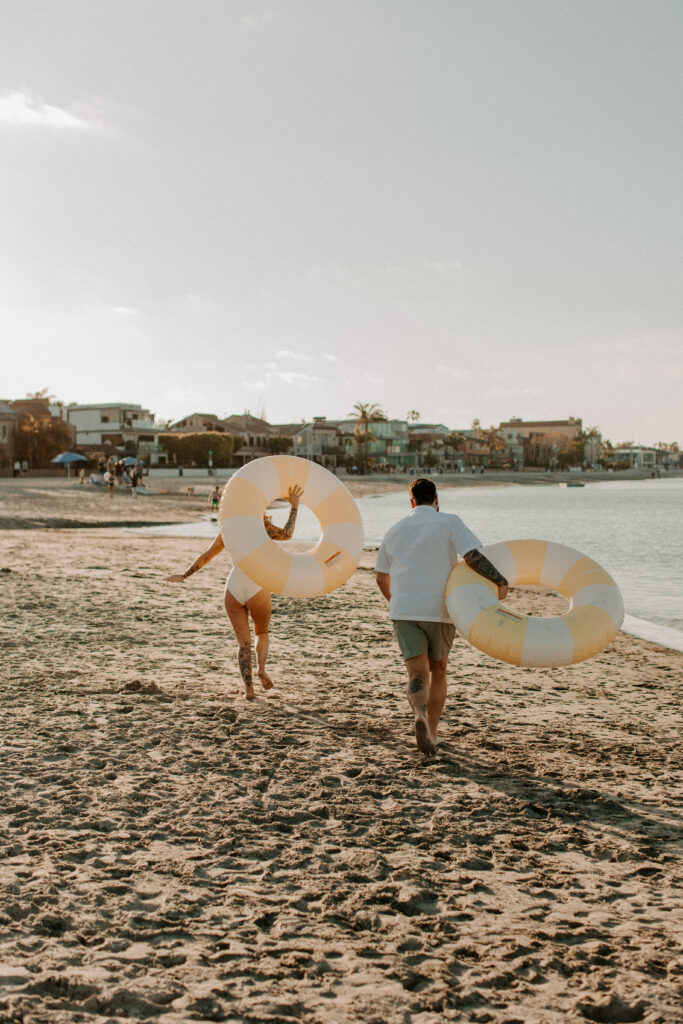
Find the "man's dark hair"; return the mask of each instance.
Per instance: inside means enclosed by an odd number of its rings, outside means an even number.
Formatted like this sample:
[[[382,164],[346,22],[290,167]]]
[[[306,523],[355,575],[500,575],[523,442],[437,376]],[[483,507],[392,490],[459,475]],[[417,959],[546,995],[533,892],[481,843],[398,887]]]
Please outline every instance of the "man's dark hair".
[[[437,490],[433,481],[427,478],[417,478],[410,483],[409,491],[410,495],[416,505],[429,505],[433,504],[437,496]]]

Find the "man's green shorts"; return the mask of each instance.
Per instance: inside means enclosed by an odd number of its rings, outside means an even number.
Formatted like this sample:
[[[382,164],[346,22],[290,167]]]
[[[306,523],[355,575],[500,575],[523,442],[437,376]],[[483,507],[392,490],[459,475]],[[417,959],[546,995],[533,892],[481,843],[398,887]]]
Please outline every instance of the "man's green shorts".
[[[446,658],[449,654],[454,641],[456,630],[452,623],[429,621],[405,620],[391,620],[398,641],[403,658],[407,660],[427,653],[430,659],[436,661]]]

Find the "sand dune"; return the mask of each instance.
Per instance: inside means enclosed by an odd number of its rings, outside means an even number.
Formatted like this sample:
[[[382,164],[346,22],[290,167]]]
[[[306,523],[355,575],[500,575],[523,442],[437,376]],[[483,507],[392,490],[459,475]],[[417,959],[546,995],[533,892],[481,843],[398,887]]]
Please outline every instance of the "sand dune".
[[[218,559],[184,586],[165,585],[161,576],[189,563],[199,549],[193,540],[133,537],[99,529],[0,533],[2,798],[0,1021],[29,1023],[114,1020],[308,1022],[558,1024],[570,1021],[681,1022],[681,809],[680,738],[683,656],[621,634],[603,655],[571,669],[525,670],[502,666],[457,640],[440,754],[426,763],[416,751],[403,690],[402,667],[370,567],[372,556],[340,592],[307,602],[275,598],[271,642],[274,690],[250,704],[241,698],[233,642],[220,604],[228,557]]]

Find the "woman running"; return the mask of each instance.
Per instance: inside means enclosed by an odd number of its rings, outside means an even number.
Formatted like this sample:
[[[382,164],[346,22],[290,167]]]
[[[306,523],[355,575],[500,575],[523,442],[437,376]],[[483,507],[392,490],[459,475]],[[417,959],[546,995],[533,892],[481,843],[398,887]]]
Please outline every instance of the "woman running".
[[[274,684],[265,669],[269,646],[268,630],[271,613],[271,595],[248,577],[237,567],[233,567],[227,579],[224,596],[225,609],[235,632],[238,643],[238,661],[247,699],[255,699],[252,672],[252,648],[249,615],[253,622],[256,641],[257,673],[264,689],[270,689]],[[299,484],[289,488],[288,497],[291,509],[288,519],[283,527],[278,527],[273,524],[270,516],[264,514],[264,525],[270,538],[279,541],[289,540],[293,535],[299,504],[303,491]],[[182,582],[205,565],[225,548],[220,532],[209,548],[199,556],[183,574],[174,574],[165,578],[166,582]]]

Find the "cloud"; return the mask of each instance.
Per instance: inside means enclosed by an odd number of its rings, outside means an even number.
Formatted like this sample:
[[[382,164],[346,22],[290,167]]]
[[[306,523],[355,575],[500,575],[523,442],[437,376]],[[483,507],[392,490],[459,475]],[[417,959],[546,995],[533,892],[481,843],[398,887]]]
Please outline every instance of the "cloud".
[[[139,311],[137,308],[122,306],[107,307],[107,312],[119,316],[134,316],[138,315]]]
[[[375,385],[380,385],[386,383],[386,377],[382,374],[375,371],[365,371],[362,375],[363,379],[369,383]]]
[[[423,258],[422,265],[427,269],[439,274],[446,276],[454,276],[458,274],[464,269],[463,265],[459,260],[453,259],[443,261],[441,260],[430,260]]]
[[[278,382],[289,384],[307,386],[307,385],[316,384],[322,382],[320,377],[299,372],[287,371],[268,371],[267,378],[269,383]]]
[[[497,397],[534,396],[544,394],[544,389],[540,387],[532,388],[528,387],[514,388],[499,388],[495,387],[487,390],[486,394],[490,396]]]
[[[194,390],[176,387],[167,388],[164,392],[164,403],[174,408],[182,408],[187,409],[187,406],[205,402],[209,399],[206,394]]]
[[[20,91],[14,91],[0,98],[0,124],[72,131],[97,130],[101,128],[100,124],[86,120],[58,107],[47,104],[36,97],[32,97]]]
[[[310,361],[310,357],[303,353],[290,350],[280,350],[276,352],[276,358],[303,361]]]
[[[284,384],[292,386],[305,387],[315,384],[321,383],[321,378],[316,376],[294,371],[282,371],[272,368],[274,364],[266,364],[266,371],[265,376],[252,380],[245,378],[238,382],[237,386],[249,390],[262,391],[272,385],[276,386]]]
[[[308,269],[309,276],[318,279],[341,279],[350,277],[350,270],[339,264],[332,262],[323,264],[311,265]]]
[[[326,353],[323,358],[329,362],[334,363],[338,361],[338,357],[332,354],[328,353]]]
[[[445,365],[439,365],[437,369],[440,372],[451,376],[458,379],[465,379],[472,376],[472,371],[468,369],[453,367]]]
[[[448,425],[449,423],[460,423],[460,429],[466,429],[462,424],[467,424],[468,428],[470,423],[476,414],[474,408],[452,407],[438,407],[436,411],[440,421]]]
[[[388,276],[393,277],[409,274],[413,274],[420,269],[429,271],[431,273],[447,277],[453,277],[460,274],[465,267],[458,259],[443,260],[431,260],[423,257],[417,261],[411,261],[410,265],[392,262],[385,264],[384,271]]]

